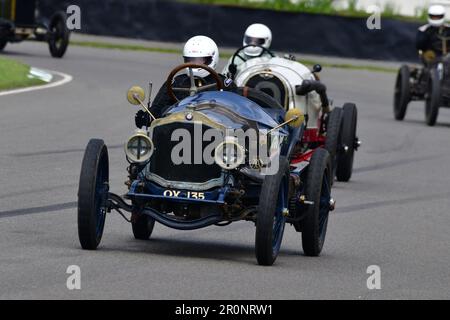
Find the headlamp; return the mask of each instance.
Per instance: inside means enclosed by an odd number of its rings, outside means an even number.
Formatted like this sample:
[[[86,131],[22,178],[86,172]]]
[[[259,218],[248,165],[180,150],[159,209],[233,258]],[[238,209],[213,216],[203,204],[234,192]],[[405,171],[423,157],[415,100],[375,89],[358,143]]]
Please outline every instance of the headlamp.
[[[215,149],[215,161],[217,165],[224,169],[229,170],[235,169],[239,166],[244,163],[245,157],[245,151],[243,147],[237,142],[235,137],[227,137],[224,142],[220,143]]]
[[[131,162],[138,163],[142,163],[148,161],[153,153],[154,149],[154,145],[151,139],[143,132],[137,132],[136,134],[130,137],[125,145],[125,152],[127,157]]]

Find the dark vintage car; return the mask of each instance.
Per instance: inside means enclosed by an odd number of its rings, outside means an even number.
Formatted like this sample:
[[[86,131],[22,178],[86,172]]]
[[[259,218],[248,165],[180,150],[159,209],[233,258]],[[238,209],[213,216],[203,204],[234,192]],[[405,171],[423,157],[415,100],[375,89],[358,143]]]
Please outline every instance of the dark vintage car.
[[[106,214],[115,209],[132,224],[133,233],[136,239],[147,240],[151,236],[155,222],[180,230],[193,230],[213,225],[225,226],[233,222],[245,220],[256,224],[255,248],[257,261],[262,265],[272,265],[278,255],[286,223],[291,223],[302,236],[302,244],[305,255],[319,256],[324,243],[329,213],[334,207],[334,201],[331,197],[331,160],[328,151],[320,147],[310,147],[302,142],[305,125],[304,115],[298,108],[287,111],[276,101],[262,92],[248,88],[239,88],[236,93],[223,91],[222,82],[215,71],[202,65],[184,64],[174,69],[166,82],[170,84],[176,72],[192,68],[203,68],[215,77],[217,84],[198,87],[191,72],[191,88],[173,88],[169,85],[168,94],[176,97],[175,91],[189,91],[191,95],[169,108],[161,118],[154,119],[146,130],[138,129],[125,144],[125,154],[129,163],[127,184],[130,190],[122,197],[109,192],[109,164],[107,147],[101,139],[92,139],[86,148],[81,171],[78,198],[78,229],[81,246],[85,249],[96,249],[102,237]],[[151,114],[144,102],[144,89],[134,86],[127,94],[130,103],[138,105]],[[251,139],[241,139],[229,132],[251,132],[257,134]],[[131,212],[131,219],[127,218],[123,211]],[[180,152],[180,144],[187,146]],[[256,145],[257,153],[252,152]]]
[[[428,126],[434,126],[437,121],[439,110],[442,107],[450,108],[450,53],[448,52],[449,38],[442,37],[442,55],[430,50],[419,53],[423,63],[422,67],[402,65],[398,72],[395,86],[394,101],[394,116],[396,120],[401,121],[405,118],[408,106],[411,101],[425,101],[425,120]]]
[[[50,52],[52,57],[59,58],[63,57],[67,49],[69,42],[70,32],[66,25],[67,17],[65,12],[57,12],[47,21],[36,14],[37,10],[37,1],[31,0],[0,0],[0,52],[4,49],[8,42],[14,43],[26,40],[31,40],[48,42]]]

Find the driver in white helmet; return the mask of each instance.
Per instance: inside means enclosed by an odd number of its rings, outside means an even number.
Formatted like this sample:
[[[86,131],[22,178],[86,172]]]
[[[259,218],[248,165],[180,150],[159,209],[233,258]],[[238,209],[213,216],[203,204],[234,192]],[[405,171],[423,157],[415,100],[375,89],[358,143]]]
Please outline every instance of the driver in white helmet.
[[[188,40],[184,46],[183,53],[184,63],[192,63],[205,65],[215,70],[217,67],[219,59],[219,51],[217,45],[211,38],[204,36],[195,36]],[[149,110],[157,118],[161,117],[169,107],[176,103],[168,94],[168,84],[164,83],[157,94]],[[197,85],[206,85],[216,83],[215,79],[206,70],[200,69],[192,69]],[[187,69],[186,72],[175,77],[172,84],[173,87],[186,88],[190,88],[190,80]],[[150,116],[147,112],[141,110],[136,113],[135,119],[136,127],[141,128],[144,126],[149,126],[151,121]],[[225,76],[218,74],[222,79],[225,90],[232,90],[236,88],[231,79],[227,79]],[[177,92],[176,94],[179,100],[189,96],[189,92]]]
[[[243,40],[243,47],[248,46],[242,51],[241,55],[246,60],[244,61],[238,56],[234,59],[234,63],[237,67],[242,64],[246,61],[253,58],[260,57],[270,57],[270,54],[259,47],[255,47],[260,46],[269,50],[272,42],[272,32],[265,24],[256,23],[252,24],[246,29]],[[223,70],[223,74],[227,74],[229,71],[229,65],[233,62],[231,57],[228,63]],[[257,45],[253,47],[248,45]]]
[[[428,12],[428,21],[429,23],[419,28],[416,39],[416,45],[417,49],[423,52],[430,50],[433,50],[437,56],[441,56],[447,53],[443,52],[443,42],[443,38],[450,38],[450,26],[445,23],[446,10],[444,6],[440,5],[430,5]],[[450,44],[449,40],[445,40],[447,43],[447,48],[450,49],[449,44]]]

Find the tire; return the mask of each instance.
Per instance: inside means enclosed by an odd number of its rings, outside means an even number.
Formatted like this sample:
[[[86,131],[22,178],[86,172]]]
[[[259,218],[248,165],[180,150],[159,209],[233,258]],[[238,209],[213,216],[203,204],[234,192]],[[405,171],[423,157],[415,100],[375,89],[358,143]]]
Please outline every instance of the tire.
[[[357,109],[354,103],[347,103],[343,106],[343,110],[342,129],[341,138],[342,150],[338,153],[337,160],[336,176],[338,181],[343,182],[348,182],[352,176],[354,157],[356,146],[357,139],[356,135],[357,125]],[[343,149],[348,146],[347,150]]]
[[[331,158],[332,164],[332,170],[333,174],[330,178],[331,184],[333,184],[336,170],[337,166],[337,162],[338,148],[340,148],[341,142],[341,135],[343,114],[343,110],[337,107],[332,110],[329,116],[327,128],[327,135],[325,144],[325,148],[329,153]]]
[[[51,19],[49,26],[49,30],[51,35],[48,41],[49,45],[49,49],[52,57],[57,58],[62,58],[66,51],[69,43],[70,33],[69,29],[67,27],[66,23],[67,19],[67,15],[63,12],[56,12]]]
[[[331,171],[331,159],[329,153],[325,149],[319,148],[313,154],[308,170],[305,191],[306,200],[314,202],[307,209],[305,217],[302,222],[302,245],[305,256],[319,256],[322,250],[324,243],[327,229],[329,210],[329,202],[331,198],[330,194],[331,188],[329,182],[329,175]]]
[[[434,126],[436,123],[441,102],[441,86],[437,70],[433,69],[430,72],[429,85],[425,103],[425,116],[426,122],[428,126]]]
[[[7,44],[7,41],[2,39],[0,39],[0,52],[3,51]]]
[[[283,236],[285,225],[285,218],[282,212],[283,208],[288,208],[288,197],[289,163],[285,157],[280,157],[279,162],[279,169],[276,175],[267,175],[262,185],[258,209],[256,225],[255,248],[256,257],[259,265],[270,266],[275,262],[279,252]]]
[[[149,216],[144,214],[142,214],[137,217],[135,221],[132,222],[132,229],[135,239],[140,240],[148,240],[150,237],[152,233],[155,224],[155,220]]]
[[[80,243],[83,249],[92,250],[96,249],[100,243],[103,233],[107,209],[105,207],[108,195],[109,170],[108,151],[106,146],[102,140],[96,139],[91,139],[86,148],[83,160],[82,165],[79,183],[78,200],[78,233]]]
[[[403,65],[399,70],[397,77],[395,88],[394,101],[394,116],[397,121],[402,121],[406,115],[407,107],[410,101],[410,71],[408,66]]]

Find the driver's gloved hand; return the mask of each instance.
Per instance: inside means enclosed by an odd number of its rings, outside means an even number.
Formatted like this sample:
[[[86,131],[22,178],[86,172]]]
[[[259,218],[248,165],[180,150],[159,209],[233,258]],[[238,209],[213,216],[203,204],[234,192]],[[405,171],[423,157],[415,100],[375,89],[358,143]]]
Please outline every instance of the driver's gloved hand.
[[[135,121],[136,127],[140,129],[145,126],[147,127],[149,126],[151,122],[150,115],[146,112],[144,110],[140,110],[136,113],[135,117]]]

